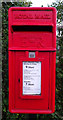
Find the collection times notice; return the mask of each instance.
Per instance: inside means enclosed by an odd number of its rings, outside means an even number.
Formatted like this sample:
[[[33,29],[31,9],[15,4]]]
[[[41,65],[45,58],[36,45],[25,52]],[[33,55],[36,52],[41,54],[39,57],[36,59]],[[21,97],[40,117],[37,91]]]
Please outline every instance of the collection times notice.
[[[23,95],[40,95],[41,93],[41,62],[23,62]]]

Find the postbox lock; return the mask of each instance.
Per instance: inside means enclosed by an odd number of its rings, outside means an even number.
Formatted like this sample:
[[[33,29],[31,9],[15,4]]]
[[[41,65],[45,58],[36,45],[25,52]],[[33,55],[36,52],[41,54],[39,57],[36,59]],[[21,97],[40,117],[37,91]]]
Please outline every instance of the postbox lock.
[[[29,52],[29,58],[35,58],[35,52]]]

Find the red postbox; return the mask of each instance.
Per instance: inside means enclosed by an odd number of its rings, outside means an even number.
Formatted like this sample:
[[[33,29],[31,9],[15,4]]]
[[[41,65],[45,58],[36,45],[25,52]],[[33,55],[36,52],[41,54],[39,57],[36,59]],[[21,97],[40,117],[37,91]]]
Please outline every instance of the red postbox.
[[[41,114],[48,113],[53,113],[55,109],[55,70],[56,52],[56,9],[52,7],[40,7],[36,8],[30,7],[11,7],[9,10],[9,45],[8,49],[9,53],[9,111],[12,113],[37,113]]]

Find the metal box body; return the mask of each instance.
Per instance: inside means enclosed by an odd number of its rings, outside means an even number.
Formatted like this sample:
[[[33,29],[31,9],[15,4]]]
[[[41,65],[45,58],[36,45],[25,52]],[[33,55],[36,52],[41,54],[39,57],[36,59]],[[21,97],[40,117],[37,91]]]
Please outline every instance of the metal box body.
[[[56,52],[56,9],[52,7],[36,8],[30,7],[11,7],[9,10],[9,45],[8,49],[9,55],[9,111],[13,113],[35,113],[44,114],[53,113],[55,109],[55,70]]]

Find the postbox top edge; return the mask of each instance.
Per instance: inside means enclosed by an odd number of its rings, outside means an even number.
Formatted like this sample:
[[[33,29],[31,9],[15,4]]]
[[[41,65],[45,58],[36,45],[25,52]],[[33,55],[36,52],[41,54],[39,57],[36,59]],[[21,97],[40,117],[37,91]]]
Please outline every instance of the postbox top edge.
[[[9,11],[18,10],[26,10],[31,11],[33,10],[36,11],[34,10],[38,11],[45,10],[43,11],[48,11],[48,10],[56,12],[56,8],[54,7],[11,7],[10,6]]]

